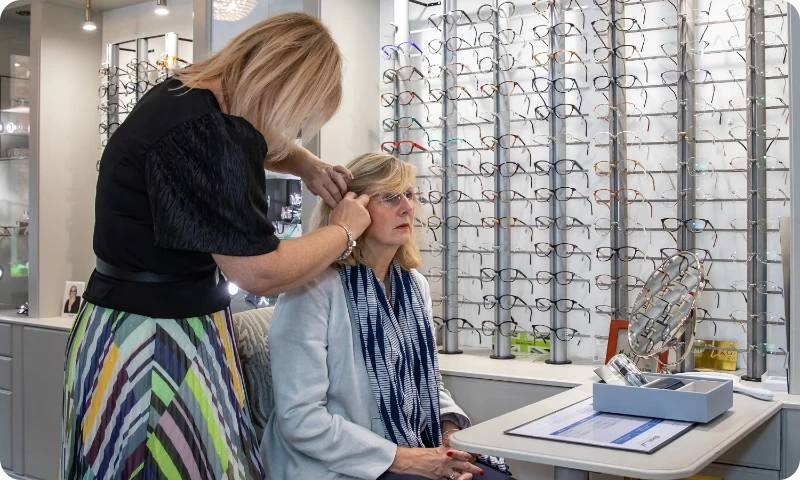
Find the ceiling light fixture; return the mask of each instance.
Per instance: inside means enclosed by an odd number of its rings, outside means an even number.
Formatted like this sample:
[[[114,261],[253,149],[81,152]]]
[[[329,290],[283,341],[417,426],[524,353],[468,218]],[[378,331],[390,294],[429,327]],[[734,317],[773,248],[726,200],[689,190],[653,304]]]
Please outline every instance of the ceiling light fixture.
[[[91,0],[86,0],[85,21],[82,28],[87,31],[91,31],[96,30],[97,26],[91,19]]]
[[[167,0],[157,0],[157,6],[155,10],[155,13],[159,15],[165,15],[169,14],[169,10],[167,7]]]
[[[213,19],[219,21],[226,21],[230,22],[242,20],[249,15],[253,11],[257,4],[257,0],[213,0],[212,4],[213,10]]]

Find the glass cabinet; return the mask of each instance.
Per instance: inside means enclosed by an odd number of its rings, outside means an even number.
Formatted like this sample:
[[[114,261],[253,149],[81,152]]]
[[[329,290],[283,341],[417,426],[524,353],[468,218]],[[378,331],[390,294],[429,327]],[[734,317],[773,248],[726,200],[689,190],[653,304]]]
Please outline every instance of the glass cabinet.
[[[10,70],[14,76],[0,76],[0,311],[15,309],[28,299],[28,275],[29,247],[28,242],[29,176],[30,88],[27,57],[11,56],[12,67]]]

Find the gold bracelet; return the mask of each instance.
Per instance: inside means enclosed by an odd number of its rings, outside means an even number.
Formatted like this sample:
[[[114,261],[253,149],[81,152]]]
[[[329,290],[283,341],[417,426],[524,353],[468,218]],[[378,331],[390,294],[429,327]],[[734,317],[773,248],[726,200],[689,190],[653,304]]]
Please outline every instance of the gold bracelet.
[[[453,432],[461,431],[460,430],[460,428],[454,428],[452,429],[451,429],[444,431],[442,435],[444,440],[444,438],[449,438],[447,434]]]

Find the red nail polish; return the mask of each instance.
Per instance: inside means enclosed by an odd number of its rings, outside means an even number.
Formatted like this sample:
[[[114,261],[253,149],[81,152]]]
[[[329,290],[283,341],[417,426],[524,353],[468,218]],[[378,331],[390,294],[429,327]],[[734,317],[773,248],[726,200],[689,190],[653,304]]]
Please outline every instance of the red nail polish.
[[[480,476],[484,476],[484,472],[482,469],[480,472]]]
[[[453,454],[452,451],[448,451],[447,454],[448,457],[452,457]]]

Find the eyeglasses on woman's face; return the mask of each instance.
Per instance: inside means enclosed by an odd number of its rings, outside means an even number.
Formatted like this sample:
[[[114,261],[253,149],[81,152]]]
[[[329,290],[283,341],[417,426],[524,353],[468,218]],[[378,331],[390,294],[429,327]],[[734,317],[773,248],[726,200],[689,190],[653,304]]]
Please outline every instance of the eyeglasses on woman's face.
[[[380,203],[389,208],[395,208],[401,205],[403,197],[411,206],[415,206],[416,195],[413,189],[408,189],[404,192],[400,193],[377,193],[370,196],[379,199]]]

